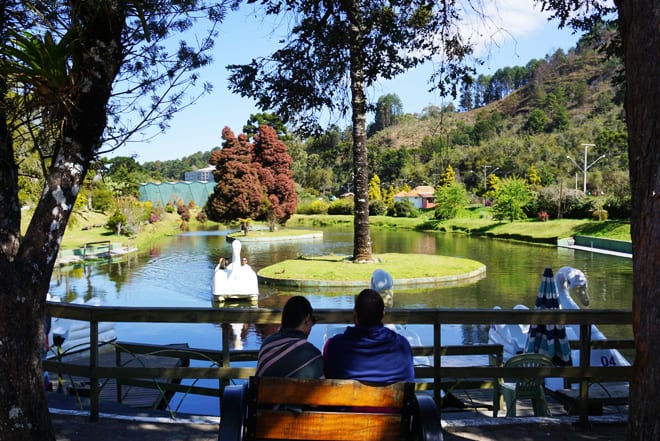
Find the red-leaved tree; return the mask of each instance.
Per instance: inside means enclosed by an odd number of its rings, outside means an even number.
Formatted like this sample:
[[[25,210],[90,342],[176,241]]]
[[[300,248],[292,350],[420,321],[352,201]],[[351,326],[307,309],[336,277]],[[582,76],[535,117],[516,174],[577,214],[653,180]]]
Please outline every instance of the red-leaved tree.
[[[284,225],[295,212],[297,204],[297,196],[294,185],[293,172],[291,168],[292,160],[288,153],[286,144],[278,138],[276,131],[268,125],[259,126],[258,132],[254,137],[254,153],[255,167],[258,171],[261,182],[266,191],[268,203],[260,218],[265,217],[269,224],[271,231],[279,224]]]
[[[254,147],[243,133],[236,137],[229,127],[225,127],[222,131],[223,146],[221,150],[217,150],[212,153],[209,162],[216,167],[214,178],[217,184],[205,207],[205,211],[209,219],[218,222],[234,221],[240,218],[255,218],[263,210],[265,190],[260,181],[258,172],[254,165]]]

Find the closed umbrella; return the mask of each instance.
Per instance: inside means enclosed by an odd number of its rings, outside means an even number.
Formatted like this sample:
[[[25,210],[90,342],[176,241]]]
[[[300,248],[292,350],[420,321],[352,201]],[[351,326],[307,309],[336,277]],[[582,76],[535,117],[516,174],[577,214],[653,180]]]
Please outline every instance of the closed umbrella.
[[[556,365],[561,366],[572,365],[570,347],[565,328],[563,324],[535,324],[530,326],[529,335],[526,352],[545,354],[551,358]],[[557,288],[553,273],[551,268],[546,268],[544,272],[535,305],[535,309],[559,309],[559,301]]]

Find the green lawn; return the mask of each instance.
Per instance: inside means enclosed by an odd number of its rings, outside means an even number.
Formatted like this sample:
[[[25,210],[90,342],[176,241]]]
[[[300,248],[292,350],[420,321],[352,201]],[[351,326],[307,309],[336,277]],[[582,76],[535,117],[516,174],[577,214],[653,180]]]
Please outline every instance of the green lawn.
[[[279,262],[260,270],[259,275],[264,277],[288,280],[300,280],[369,281],[374,270],[381,269],[397,275],[397,279],[408,279],[432,277],[448,277],[466,274],[479,270],[483,267],[483,263],[469,259],[432,255],[408,254],[387,253],[373,256],[378,262],[371,264],[359,264],[346,260],[346,256],[338,256],[334,255],[326,256],[302,257],[298,259]]]

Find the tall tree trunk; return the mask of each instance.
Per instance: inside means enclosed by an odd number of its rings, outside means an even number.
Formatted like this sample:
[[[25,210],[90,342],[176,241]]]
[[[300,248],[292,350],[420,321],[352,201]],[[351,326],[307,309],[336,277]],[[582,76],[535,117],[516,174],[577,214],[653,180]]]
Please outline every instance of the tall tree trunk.
[[[349,22],[350,44],[350,76],[352,99],[353,151],[354,212],[354,239],[353,262],[363,262],[372,260],[372,253],[369,222],[368,175],[368,164],[366,142],[366,106],[363,64],[362,57],[365,53],[362,49],[362,27],[358,0],[344,2]]]
[[[121,49],[121,35],[125,21],[124,3],[119,1],[91,2],[85,0],[71,0],[69,4],[71,11],[71,22],[78,30],[76,43],[71,50],[72,70],[77,92],[55,104],[54,109],[61,109],[61,114],[52,113],[61,131],[55,142],[55,156],[46,175],[45,187],[24,237],[19,242],[20,214],[14,217],[13,212],[20,212],[17,195],[10,202],[0,197],[0,208],[7,208],[0,213],[0,243],[3,252],[0,257],[0,349],[0,437],[4,440],[34,440],[47,441],[54,440],[44,385],[41,361],[43,346],[45,301],[60,243],[84,177],[100,145],[101,136],[106,125],[106,108],[114,80],[123,60]],[[0,185],[8,185],[9,181],[17,181],[11,142],[6,126],[0,125],[0,160]]]
[[[660,119],[657,114],[660,107],[660,89],[658,85],[660,73],[660,10],[656,0],[616,0],[619,11],[619,27],[623,41],[626,85],[625,103],[628,134],[632,206],[631,227],[633,251],[633,325],[636,353],[632,376],[628,429],[628,440],[660,440],[660,401],[656,398],[660,392],[660,181]]]

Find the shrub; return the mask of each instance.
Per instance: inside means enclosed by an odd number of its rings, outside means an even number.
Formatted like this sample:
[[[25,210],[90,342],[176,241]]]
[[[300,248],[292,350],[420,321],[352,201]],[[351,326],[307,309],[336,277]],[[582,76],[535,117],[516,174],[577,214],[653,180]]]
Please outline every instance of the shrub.
[[[313,199],[315,200],[302,202],[298,204],[297,209],[297,213],[302,214],[306,214],[310,215],[317,214],[328,214],[328,203],[321,199]]]
[[[435,193],[437,206],[434,211],[435,218],[441,220],[451,219],[455,218],[459,210],[469,204],[469,199],[464,185],[455,183],[450,184],[438,188]]]
[[[105,212],[107,212],[111,210],[115,204],[114,196],[112,190],[108,188],[98,188],[92,191],[92,208],[95,210],[99,210]]]
[[[607,210],[610,218],[615,219],[630,219],[632,210],[631,205],[631,199],[630,192],[622,196],[612,195],[608,196],[606,200],[603,205],[603,209]]]
[[[196,216],[196,220],[201,223],[204,223],[209,219],[204,211],[200,211]]]
[[[533,213],[544,211],[554,216],[559,217],[558,209],[561,197],[561,217],[565,218],[580,219],[589,218],[591,213],[595,209],[593,199],[586,196],[582,192],[578,190],[562,188],[557,185],[542,188],[538,191],[536,200],[533,206]]]
[[[126,216],[117,210],[108,220],[106,227],[118,235],[122,234],[126,228],[126,223],[127,221]]]
[[[393,206],[388,212],[389,215],[393,217],[401,217],[414,218],[419,216],[419,212],[409,200],[405,199],[404,200],[396,201]]]
[[[549,220],[549,215],[548,213],[544,211],[540,211],[537,215],[537,218],[539,221],[546,222]]]
[[[592,219],[598,221],[604,221],[608,219],[608,211],[604,209],[600,209],[594,210],[592,213]]]
[[[354,202],[352,198],[339,198],[332,202],[328,207],[328,214],[333,215],[352,215],[354,212]]]
[[[384,201],[380,200],[373,200],[369,202],[369,215],[374,216],[378,216],[386,214],[387,210],[387,206]]]
[[[186,222],[190,220],[190,213],[189,208],[185,205],[182,204],[177,206],[177,212],[181,217],[182,220]]]
[[[165,207],[165,212],[169,213],[173,213],[174,211],[174,207],[170,204],[168,203]]]
[[[507,178],[501,181],[501,186],[495,194],[495,201],[493,206],[494,216],[495,219],[506,219],[512,222],[519,219],[525,219],[527,216],[524,209],[532,203],[533,199],[533,193],[524,179],[513,177],[515,178]]]

